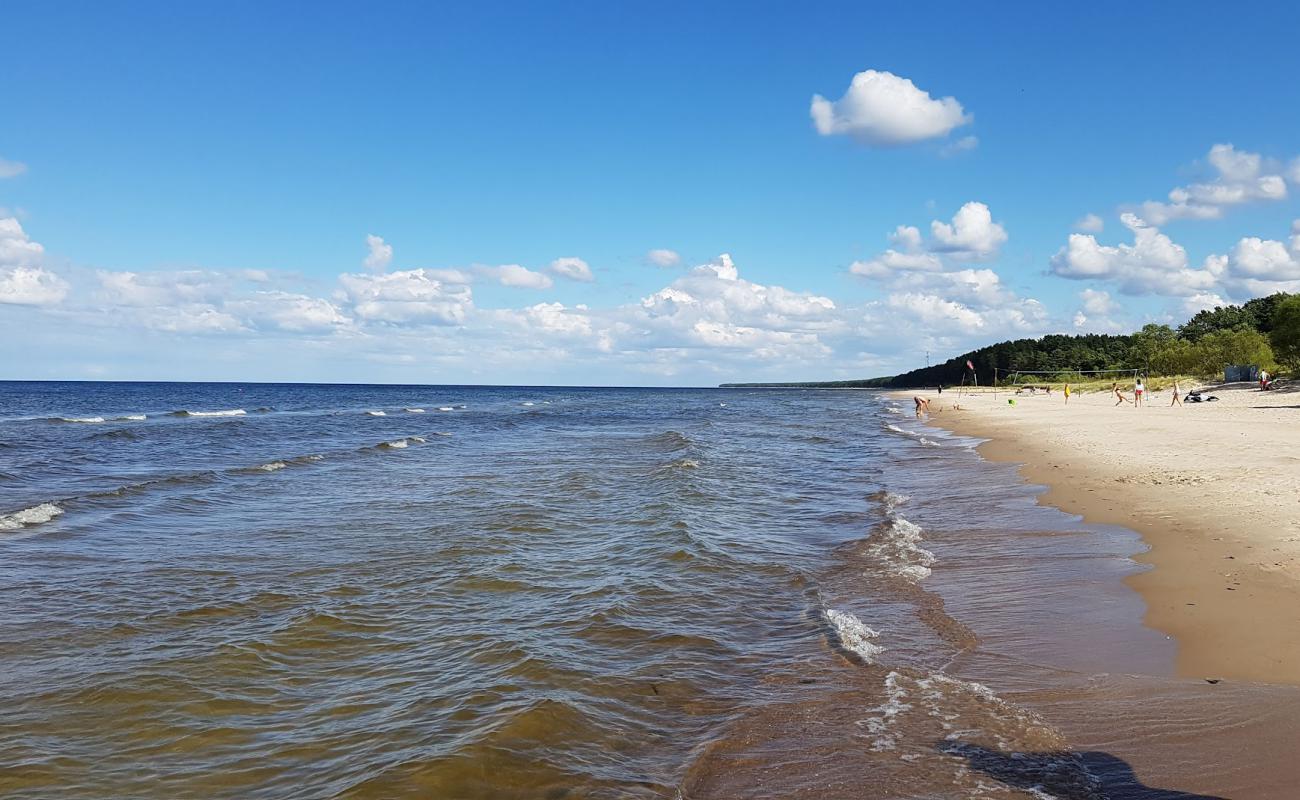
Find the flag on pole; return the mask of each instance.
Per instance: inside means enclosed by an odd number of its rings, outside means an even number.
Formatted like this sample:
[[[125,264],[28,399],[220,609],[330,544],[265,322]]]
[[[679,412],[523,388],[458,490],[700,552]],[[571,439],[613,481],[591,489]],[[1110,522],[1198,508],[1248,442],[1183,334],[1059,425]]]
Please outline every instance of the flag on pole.
[[[972,361],[968,359],[966,363],[967,368],[971,370],[973,372],[975,368],[974,367]]]

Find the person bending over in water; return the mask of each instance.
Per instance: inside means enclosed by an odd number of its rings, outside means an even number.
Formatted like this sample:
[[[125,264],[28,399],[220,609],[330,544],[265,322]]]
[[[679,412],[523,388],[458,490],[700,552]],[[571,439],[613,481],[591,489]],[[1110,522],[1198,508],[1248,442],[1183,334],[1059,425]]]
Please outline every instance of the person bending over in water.
[[[916,416],[919,418],[923,413],[928,413],[930,409],[929,406],[929,400],[918,396],[914,396],[915,408]]]
[[[1113,383],[1113,393],[1117,400],[1114,406],[1118,406],[1125,402],[1130,402],[1128,398],[1122,393],[1118,386],[1118,383]]]

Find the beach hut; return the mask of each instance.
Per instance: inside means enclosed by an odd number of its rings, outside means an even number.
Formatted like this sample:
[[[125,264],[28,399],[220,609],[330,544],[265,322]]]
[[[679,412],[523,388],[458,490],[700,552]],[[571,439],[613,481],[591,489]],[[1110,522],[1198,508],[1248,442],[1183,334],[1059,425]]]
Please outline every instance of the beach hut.
[[[1224,368],[1224,378],[1225,382],[1257,382],[1259,378],[1260,367],[1257,365],[1231,365]]]

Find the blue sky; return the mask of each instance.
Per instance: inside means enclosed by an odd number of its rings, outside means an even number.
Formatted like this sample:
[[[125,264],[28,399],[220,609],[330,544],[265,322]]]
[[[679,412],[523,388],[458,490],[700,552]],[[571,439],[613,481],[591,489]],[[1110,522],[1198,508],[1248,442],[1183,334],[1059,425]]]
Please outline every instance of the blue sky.
[[[0,273],[0,378],[204,379],[608,384],[710,384],[725,380],[842,378],[885,374],[995,340],[1053,332],[1126,330],[1148,321],[1180,321],[1197,308],[1300,285],[1300,160],[1300,50],[1272,32],[1300,30],[1294,5],[1112,4],[1063,5],[610,3],[334,4],[104,4],[31,2],[9,6],[0,67],[6,86],[0,137]],[[368,235],[384,240],[367,268]],[[825,118],[816,120],[814,95],[825,97]]]

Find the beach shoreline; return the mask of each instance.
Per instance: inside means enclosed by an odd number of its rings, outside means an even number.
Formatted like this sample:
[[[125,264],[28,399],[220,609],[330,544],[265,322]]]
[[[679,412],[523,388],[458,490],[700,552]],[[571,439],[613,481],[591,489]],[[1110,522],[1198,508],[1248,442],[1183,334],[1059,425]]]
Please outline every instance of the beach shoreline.
[[[1139,409],[1128,402],[1117,408],[1110,393],[1075,394],[1067,406],[1061,393],[1026,395],[982,393],[890,392],[910,405],[915,395],[932,401],[928,423],[961,435],[987,440],[977,448],[986,460],[1016,463],[1024,480],[1048,487],[1038,500],[1091,522],[1122,526],[1137,532],[1150,549],[1134,559],[1151,567],[1126,581],[1146,602],[1145,624],[1177,640],[1177,674],[1186,677],[1300,685],[1300,454],[1300,393],[1265,393],[1242,385],[1211,390],[1220,401],[1171,407],[1167,390],[1149,398],[1150,406]]]

